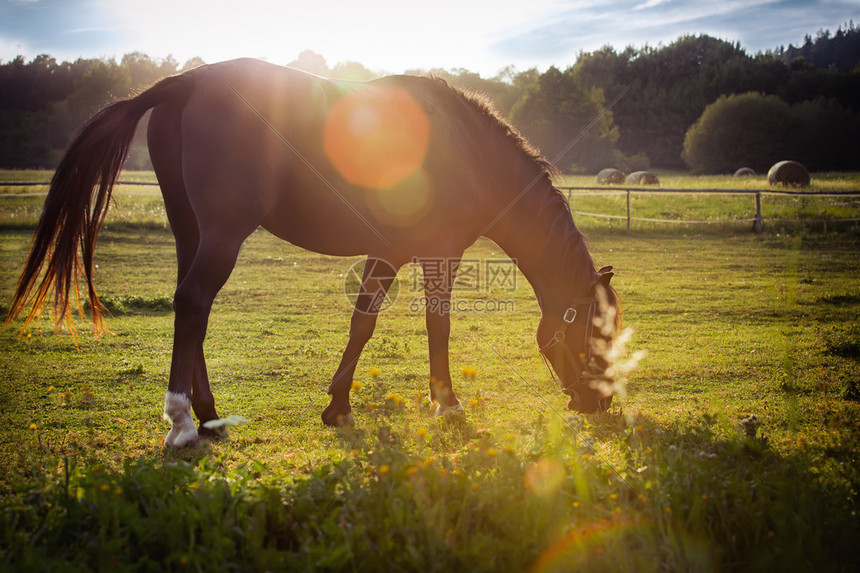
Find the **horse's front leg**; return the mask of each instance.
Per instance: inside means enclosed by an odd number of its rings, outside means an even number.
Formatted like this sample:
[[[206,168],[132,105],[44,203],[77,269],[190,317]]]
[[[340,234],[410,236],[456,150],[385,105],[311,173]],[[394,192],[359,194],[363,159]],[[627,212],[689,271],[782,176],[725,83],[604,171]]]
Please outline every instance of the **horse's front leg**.
[[[449,352],[451,295],[459,258],[450,260],[445,259],[445,264],[440,266],[437,260],[422,262],[426,303],[425,313],[428,338],[430,369],[430,399],[437,404],[436,417],[464,411],[453,390],[450,371]]]
[[[349,395],[358,361],[365,346],[372,336],[381,306],[385,303],[388,291],[397,273],[397,267],[381,259],[368,257],[364,270],[360,290],[355,303],[350,325],[349,339],[338,368],[328,389],[331,399],[330,403],[322,413],[322,420],[328,426],[352,425],[353,421],[349,399]]]

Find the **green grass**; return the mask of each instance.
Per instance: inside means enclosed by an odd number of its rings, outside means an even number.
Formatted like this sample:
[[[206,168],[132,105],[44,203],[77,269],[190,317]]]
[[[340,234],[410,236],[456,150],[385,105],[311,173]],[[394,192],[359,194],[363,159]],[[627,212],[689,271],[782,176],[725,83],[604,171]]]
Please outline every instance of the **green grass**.
[[[521,275],[514,290],[458,291],[459,300],[510,300],[515,308],[493,313],[458,312],[452,318],[451,358],[456,388],[468,411],[466,419],[437,422],[426,399],[428,370],[423,316],[410,310],[415,269],[403,269],[397,302],[383,314],[357,370],[361,387],[353,393],[355,429],[325,429],[319,419],[327,387],[347,338],[350,308],[342,286],[350,265],[361,259],[327,257],[297,249],[260,230],[247,241],[232,277],[215,302],[206,345],[209,370],[221,415],[240,414],[250,422],[232,427],[230,439],[178,452],[162,450],[168,425],[160,419],[172,344],[173,239],[157,213],[160,198],[120,193],[110,219],[97,248],[97,287],[113,309],[112,334],[95,340],[82,330],[76,343],[45,321],[18,337],[19,323],[0,333],[0,569],[395,570],[853,570],[856,562],[860,435],[859,235],[852,227],[824,232],[801,221],[755,236],[744,228],[703,231],[695,228],[639,228],[633,233],[581,218],[597,265],[612,264],[632,335],[629,351],[648,351],[608,413],[586,417],[565,412],[566,398],[551,380],[533,342],[539,314],[532,290]],[[7,304],[31,236],[27,225],[10,220],[4,204],[0,225],[0,304]],[[497,246],[482,239],[466,255],[472,260],[504,260]],[[20,198],[22,207],[35,210],[40,198]]]

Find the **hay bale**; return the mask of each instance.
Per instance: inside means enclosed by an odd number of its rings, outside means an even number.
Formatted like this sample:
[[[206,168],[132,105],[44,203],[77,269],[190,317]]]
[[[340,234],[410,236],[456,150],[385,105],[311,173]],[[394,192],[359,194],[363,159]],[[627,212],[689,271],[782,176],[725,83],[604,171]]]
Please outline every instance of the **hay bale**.
[[[733,176],[737,178],[744,177],[748,177],[755,176],[756,172],[752,168],[746,167],[741,167],[735,172]]]
[[[627,176],[626,183],[630,185],[659,185],[659,180],[655,175],[647,171],[636,171]]]
[[[623,173],[617,169],[611,168],[607,168],[600,171],[597,176],[597,183],[603,185],[618,185],[624,183],[625,177]]]
[[[798,162],[785,160],[787,161],[781,161],[773,165],[768,172],[768,183],[771,185],[780,185],[805,187],[810,184],[810,177],[808,172],[804,166]]]

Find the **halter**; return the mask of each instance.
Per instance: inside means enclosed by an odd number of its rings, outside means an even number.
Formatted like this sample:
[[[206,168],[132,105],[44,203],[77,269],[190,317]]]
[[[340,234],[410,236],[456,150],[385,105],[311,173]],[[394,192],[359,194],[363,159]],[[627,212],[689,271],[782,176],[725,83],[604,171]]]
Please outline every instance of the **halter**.
[[[561,324],[549,342],[538,349],[551,375],[555,379],[552,367],[547,357],[547,353],[560,343],[566,359],[575,372],[579,371],[574,385],[567,386],[561,381],[563,392],[574,398],[578,394],[577,388],[586,386],[590,377],[586,367],[590,363],[592,356],[592,346],[591,341],[594,325],[594,319],[599,303],[596,299],[572,303],[564,312]],[[585,349],[584,356],[580,357],[575,355],[568,345],[563,344],[568,329],[576,320],[579,315],[578,309],[587,305],[586,325],[583,345]]]

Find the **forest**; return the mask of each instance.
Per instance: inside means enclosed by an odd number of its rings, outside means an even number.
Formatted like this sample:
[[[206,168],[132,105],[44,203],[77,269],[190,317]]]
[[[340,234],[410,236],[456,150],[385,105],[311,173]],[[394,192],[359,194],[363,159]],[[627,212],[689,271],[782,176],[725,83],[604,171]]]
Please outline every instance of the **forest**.
[[[758,170],[779,159],[795,158],[814,171],[860,169],[860,154],[856,153],[856,141],[860,140],[860,27],[851,22],[833,33],[822,30],[799,45],[751,55],[739,44],[705,35],[682,36],[670,44],[618,50],[608,46],[592,52],[582,52],[566,70],[552,67],[544,71],[506,68],[488,79],[466,69],[408,70],[409,74],[434,75],[463,88],[486,94],[504,116],[564,172],[592,173],[607,166],[627,170],[654,168],[715,172],[734,170],[747,145]],[[180,65],[173,57],[158,61],[142,53],[130,53],[119,59],[81,59],[63,63],[46,54],[27,61],[21,56],[0,64],[0,168],[52,168],[80,125],[104,104],[139,92],[159,79],[206,63],[197,58]],[[308,50],[286,64],[340,80],[367,80],[382,74],[355,62],[342,62],[330,67],[322,56]],[[140,169],[149,167],[142,125],[127,166]],[[699,122],[707,109],[722,106],[722,113],[710,110],[720,121]],[[734,151],[732,157],[715,157],[723,149]]]

